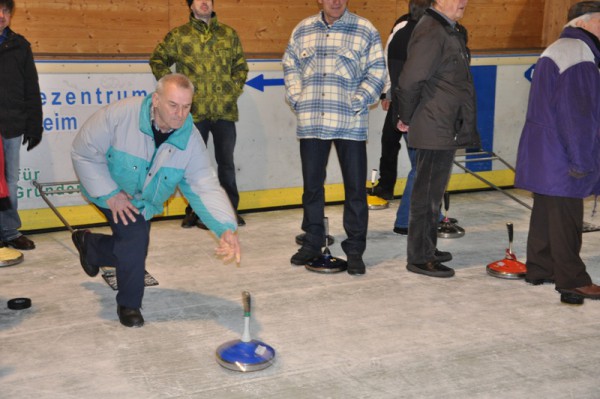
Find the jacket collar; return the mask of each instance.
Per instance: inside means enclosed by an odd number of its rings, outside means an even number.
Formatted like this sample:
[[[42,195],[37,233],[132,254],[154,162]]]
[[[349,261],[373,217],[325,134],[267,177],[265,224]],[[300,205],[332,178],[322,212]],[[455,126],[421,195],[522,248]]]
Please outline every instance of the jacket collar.
[[[4,30],[4,31],[0,33],[0,37],[1,36],[5,39],[1,42],[3,43],[5,43],[8,41],[15,35],[13,31],[7,26]]]
[[[325,21],[325,19],[323,11],[321,11],[318,15],[317,22],[326,26],[331,26],[338,24],[347,24],[351,22],[353,14],[347,9],[346,9],[340,18],[332,24],[330,25]]]
[[[596,36],[582,28],[569,27],[565,27],[561,34],[560,38],[569,38],[578,39],[583,41],[589,46],[595,57],[598,62],[600,59],[600,40]]]
[[[190,13],[189,20],[189,21],[194,28],[201,31],[202,32],[204,32],[213,28],[218,24],[216,12],[212,12],[212,14],[208,24],[201,20],[195,18],[193,13]]]
[[[166,142],[176,147],[181,150],[185,149],[189,140],[189,138],[192,132],[193,121],[191,115],[188,115],[182,127],[174,131],[167,140]],[[139,122],[140,130],[145,134],[153,138],[151,114],[152,110],[152,93],[145,97],[142,103]]]
[[[426,10],[426,13],[432,16],[441,23],[445,26],[448,26],[452,28],[456,23],[456,22],[452,23],[449,19],[440,12],[434,8],[432,7],[431,7]]]
[[[447,19],[447,18],[434,9],[430,7],[424,12],[430,16],[437,21],[444,27],[447,32],[452,33],[459,33],[462,37],[466,44],[467,41],[467,36],[466,29],[461,25],[457,22],[454,23],[454,27]]]

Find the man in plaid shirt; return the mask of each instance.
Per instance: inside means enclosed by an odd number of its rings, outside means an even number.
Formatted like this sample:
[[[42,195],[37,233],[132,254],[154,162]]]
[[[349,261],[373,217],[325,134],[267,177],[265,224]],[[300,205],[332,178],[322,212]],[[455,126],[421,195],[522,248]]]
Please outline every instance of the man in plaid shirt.
[[[367,164],[366,145],[368,129],[368,106],[378,101],[387,74],[379,33],[369,21],[346,10],[348,0],[317,0],[322,6],[321,12],[300,22],[293,31],[283,59],[284,74],[287,100],[297,116],[297,137],[300,142],[300,151],[304,184],[303,201],[304,214],[302,228],[306,233],[302,247],[290,260],[293,265],[303,265],[319,256],[325,241],[324,216],[324,186],[327,164],[332,142],[335,146],[343,176],[345,195],[343,223],[348,238],[342,242],[342,247],[348,258],[348,274],[361,275],[365,273],[365,265],[361,257],[365,250],[368,219],[368,208],[366,198]]]

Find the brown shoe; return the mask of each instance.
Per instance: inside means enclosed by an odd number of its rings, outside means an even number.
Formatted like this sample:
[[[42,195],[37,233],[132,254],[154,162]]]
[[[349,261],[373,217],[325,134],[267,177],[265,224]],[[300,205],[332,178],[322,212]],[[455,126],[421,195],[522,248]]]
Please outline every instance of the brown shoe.
[[[572,289],[559,289],[560,294],[565,294],[563,293],[578,295],[584,298],[587,298],[595,300],[600,300],[600,286],[593,283],[589,285]]]
[[[20,236],[10,241],[7,241],[3,242],[7,245],[19,250],[31,250],[35,248],[35,246],[34,242],[23,235]]]

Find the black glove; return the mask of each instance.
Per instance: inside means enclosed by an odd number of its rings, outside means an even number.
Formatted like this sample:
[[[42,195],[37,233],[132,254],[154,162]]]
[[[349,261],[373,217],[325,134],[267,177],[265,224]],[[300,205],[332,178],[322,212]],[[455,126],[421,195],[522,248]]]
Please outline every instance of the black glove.
[[[22,145],[27,145],[27,151],[29,151],[36,147],[41,141],[41,137],[24,136]]]

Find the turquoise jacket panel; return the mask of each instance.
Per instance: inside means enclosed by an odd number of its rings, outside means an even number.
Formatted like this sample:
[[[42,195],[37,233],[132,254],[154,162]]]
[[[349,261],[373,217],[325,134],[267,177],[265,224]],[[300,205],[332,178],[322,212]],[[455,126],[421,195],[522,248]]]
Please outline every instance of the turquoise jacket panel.
[[[190,116],[181,128],[177,130],[157,149],[155,144],[151,124],[151,95],[144,98],[132,97],[106,106],[90,117],[82,127],[74,141],[71,155],[75,170],[82,184],[84,195],[93,203],[100,207],[108,208],[106,201],[121,190],[132,196],[132,204],[138,208],[146,220],[163,212],[165,202],[179,188],[194,210],[208,227],[220,237],[226,230],[236,231],[237,225],[235,213],[216,176],[205,145]]]

